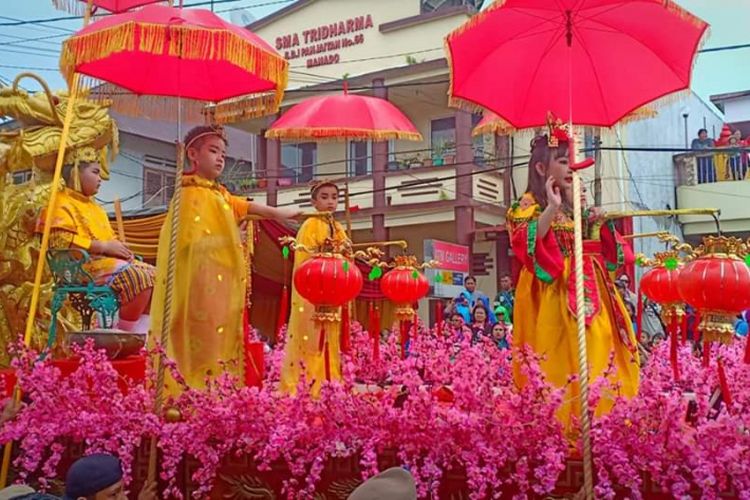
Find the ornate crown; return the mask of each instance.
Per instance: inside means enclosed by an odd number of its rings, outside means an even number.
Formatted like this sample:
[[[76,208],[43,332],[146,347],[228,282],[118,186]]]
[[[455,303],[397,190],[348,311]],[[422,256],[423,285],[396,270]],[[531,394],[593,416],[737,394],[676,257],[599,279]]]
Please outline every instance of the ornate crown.
[[[570,142],[572,135],[569,125],[564,123],[551,112],[547,112],[548,141],[548,145],[553,148],[558,147],[562,143]]]
[[[310,189],[310,196],[313,197],[316,191],[325,186],[330,186],[336,188],[338,191],[338,186],[334,181],[330,180],[326,180],[320,179],[322,180],[314,180],[309,183]]]

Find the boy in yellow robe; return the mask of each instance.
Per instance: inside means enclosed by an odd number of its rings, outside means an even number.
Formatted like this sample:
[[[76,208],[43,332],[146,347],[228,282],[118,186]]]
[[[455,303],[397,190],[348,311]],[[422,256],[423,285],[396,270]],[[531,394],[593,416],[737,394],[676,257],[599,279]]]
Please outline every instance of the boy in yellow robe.
[[[284,359],[282,366],[280,386],[281,391],[288,394],[295,394],[303,369],[307,383],[312,387],[313,395],[318,393],[322,382],[326,379],[325,362],[325,352],[321,352],[319,345],[320,328],[315,326],[313,318],[315,307],[301,296],[293,285],[291,299],[291,311],[288,325]],[[304,222],[297,233],[296,242],[311,250],[321,249],[328,238],[344,245],[350,240],[341,224],[331,219],[320,217],[311,217]],[[313,185],[311,189],[311,203],[318,212],[335,212],[338,204],[338,187],[333,182],[323,181]],[[327,327],[327,345],[330,363],[330,380],[340,380],[341,376],[339,351],[341,327],[340,321]],[[310,253],[297,248],[294,260],[294,270],[311,257]]]
[[[85,250],[90,254],[91,260],[83,266],[99,285],[108,284],[118,296],[120,307],[116,329],[147,334],[149,327],[148,309],[150,304],[155,274],[155,267],[137,260],[125,244],[117,239],[106,212],[93,199],[101,184],[101,165],[97,162],[76,162],[63,168],[63,176],[66,186],[58,195],[52,218],[50,233],[50,249],[77,248]],[[43,227],[45,217],[42,213],[38,231]]]
[[[246,216],[253,215],[263,218],[286,219],[296,217],[301,211],[291,208],[276,208],[250,202],[244,198],[231,195],[217,180],[224,169],[227,141],[222,128],[203,126],[190,129],[185,138],[186,161],[190,164],[182,182],[180,217],[176,245],[176,274],[174,278],[171,331],[166,351],[167,357],[175,361],[188,386],[195,388],[204,388],[206,376],[228,371],[243,381],[243,313],[247,272],[240,236],[239,225]],[[154,337],[158,339],[163,326],[171,223],[175,206],[171,205],[160,234],[157,262],[157,277],[151,313]]]

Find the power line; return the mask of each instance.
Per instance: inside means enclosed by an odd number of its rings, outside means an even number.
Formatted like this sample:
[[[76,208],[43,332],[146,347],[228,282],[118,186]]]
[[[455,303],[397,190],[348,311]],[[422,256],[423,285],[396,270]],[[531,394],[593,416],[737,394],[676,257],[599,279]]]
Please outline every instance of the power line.
[[[23,44],[29,42],[33,42],[44,43],[57,46],[59,47],[59,42],[55,42],[47,41],[53,38],[58,38],[68,36],[67,34],[61,34],[49,35],[33,38],[22,37],[13,35],[4,34],[0,34],[0,36],[13,39],[16,41],[8,41],[0,42],[0,46],[14,45],[18,45]],[[27,48],[35,48],[30,46]]]
[[[11,22],[0,23],[0,26],[19,26],[32,25],[82,19],[84,16],[62,16],[58,17],[41,19],[19,20],[15,20]],[[184,7],[195,7],[207,5],[211,5],[229,3],[240,1],[241,0],[213,0],[209,1],[203,1],[184,5]],[[245,7],[242,9],[251,8],[278,3],[290,2],[292,0],[274,0],[276,1]],[[111,13],[100,14],[100,17],[114,15]]]
[[[51,72],[59,72],[59,68],[41,67],[28,66],[8,65],[4,65],[0,64],[0,68],[14,69],[23,70],[42,71]]]

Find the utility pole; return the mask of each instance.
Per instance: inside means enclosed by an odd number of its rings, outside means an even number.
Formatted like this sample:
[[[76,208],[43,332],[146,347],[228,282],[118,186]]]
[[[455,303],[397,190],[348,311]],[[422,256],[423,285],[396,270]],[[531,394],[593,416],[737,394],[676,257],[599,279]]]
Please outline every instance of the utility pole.
[[[596,147],[594,161],[595,159],[594,170],[594,206],[600,207],[602,203],[602,181],[601,177],[602,167],[601,163],[602,159],[602,156],[600,148],[601,144],[601,132],[599,128],[597,128],[594,138],[594,143]]]

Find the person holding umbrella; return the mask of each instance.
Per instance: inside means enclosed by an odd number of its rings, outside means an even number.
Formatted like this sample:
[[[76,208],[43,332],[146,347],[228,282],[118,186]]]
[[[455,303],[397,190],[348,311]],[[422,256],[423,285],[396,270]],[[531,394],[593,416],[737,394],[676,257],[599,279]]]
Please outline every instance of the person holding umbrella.
[[[507,217],[513,250],[521,259],[524,266],[519,277],[516,295],[513,344],[519,347],[527,345],[546,357],[540,364],[549,381],[567,390],[557,414],[570,437],[575,439],[577,428],[573,423],[574,418],[580,418],[579,406],[573,403],[580,395],[579,382],[571,382],[571,377],[578,373],[576,307],[573,266],[573,234],[572,201],[569,186],[572,174],[569,162],[569,141],[567,131],[550,123],[550,134],[533,139],[526,194],[510,209]],[[590,242],[584,250],[586,332],[588,341],[587,348],[592,380],[600,376],[608,369],[610,354],[614,353],[611,382],[619,386],[620,395],[631,397],[637,393],[639,382],[639,360],[634,333],[622,300],[616,293],[606,270],[606,264],[620,264],[629,256],[622,240],[609,225],[602,225],[600,232],[601,242]],[[605,394],[596,410],[600,414],[612,406],[615,394]],[[589,223],[601,222],[602,212],[592,207]],[[516,376],[520,379],[520,366],[515,366]]]

